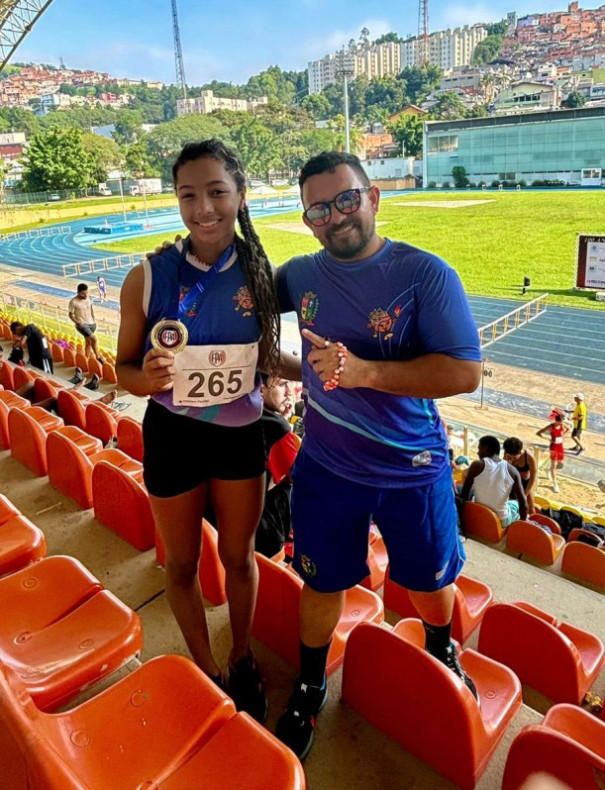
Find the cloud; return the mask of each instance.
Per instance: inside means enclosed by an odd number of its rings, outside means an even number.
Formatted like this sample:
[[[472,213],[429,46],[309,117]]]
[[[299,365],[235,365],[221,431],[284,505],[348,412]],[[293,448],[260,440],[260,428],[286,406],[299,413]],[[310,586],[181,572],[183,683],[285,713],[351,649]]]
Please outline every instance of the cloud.
[[[491,5],[480,3],[465,5],[447,5],[439,15],[438,22],[432,25],[429,18],[430,28],[431,32],[447,28],[453,28],[483,22],[489,22],[498,21],[505,16],[496,5]]]

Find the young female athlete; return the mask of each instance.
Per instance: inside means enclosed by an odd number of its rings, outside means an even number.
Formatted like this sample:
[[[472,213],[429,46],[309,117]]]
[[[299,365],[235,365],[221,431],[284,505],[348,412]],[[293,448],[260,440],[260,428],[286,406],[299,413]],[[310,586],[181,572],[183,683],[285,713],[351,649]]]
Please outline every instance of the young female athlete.
[[[151,395],[144,420],[144,476],[156,524],[166,548],[166,582],[168,599],[194,660],[219,685],[228,687],[238,706],[263,721],[267,709],[262,679],[248,644],[258,585],[258,571],[254,558],[254,535],[263,508],[265,455],[261,420],[262,408],[260,368],[277,374],[279,363],[279,313],[272,280],[272,271],[260,241],[253,228],[245,201],[245,173],[239,156],[217,139],[186,144],[173,166],[173,178],[182,218],[190,236],[134,268],[125,279],[121,294],[121,322],[116,366],[120,385],[138,396]],[[226,586],[233,639],[228,682],[222,675],[212,653],[197,571],[201,545],[201,520],[208,502],[214,507],[219,535],[219,554],[226,571]],[[242,237],[235,233],[237,218]]]
[[[553,493],[559,493],[560,489],[557,480],[557,468],[562,468],[565,458],[565,454],[563,442],[565,435],[569,432],[569,428],[564,424],[562,415],[558,413],[554,416],[554,421],[537,431],[537,435],[541,437],[548,432],[550,439],[550,444],[549,448],[550,456],[550,474],[553,481]]]

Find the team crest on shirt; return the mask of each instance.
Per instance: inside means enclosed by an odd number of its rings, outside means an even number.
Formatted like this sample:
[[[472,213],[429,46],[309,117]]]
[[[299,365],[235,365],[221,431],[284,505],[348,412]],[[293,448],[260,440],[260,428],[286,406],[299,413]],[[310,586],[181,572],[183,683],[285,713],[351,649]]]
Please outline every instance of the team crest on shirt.
[[[300,317],[302,322],[313,327],[314,324],[314,320],[317,314],[319,306],[319,301],[316,293],[309,291],[304,294],[301,300],[300,311]]]
[[[390,340],[393,336],[393,329],[402,312],[402,307],[399,305],[393,309],[393,315],[381,308],[377,308],[371,311],[369,315],[369,322],[366,327],[373,331],[373,339],[377,339],[380,335],[382,340]]]
[[[238,289],[232,299],[237,302],[237,306],[234,308],[236,312],[242,311],[241,314],[245,317],[251,316],[254,308],[253,300],[248,287],[244,285]]]
[[[313,577],[317,575],[317,569],[315,564],[308,555],[302,554],[301,553],[300,558],[301,567],[306,576]]]

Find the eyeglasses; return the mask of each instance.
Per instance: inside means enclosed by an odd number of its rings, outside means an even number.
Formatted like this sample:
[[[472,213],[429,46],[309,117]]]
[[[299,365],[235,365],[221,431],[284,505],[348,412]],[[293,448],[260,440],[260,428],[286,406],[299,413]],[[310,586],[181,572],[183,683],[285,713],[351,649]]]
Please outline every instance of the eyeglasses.
[[[334,205],[337,210],[343,214],[351,214],[356,212],[360,206],[362,193],[368,191],[371,187],[349,189],[340,193],[332,200],[324,202],[318,202],[311,205],[302,215],[313,225],[317,227],[325,225],[330,221],[332,214],[331,206]]]

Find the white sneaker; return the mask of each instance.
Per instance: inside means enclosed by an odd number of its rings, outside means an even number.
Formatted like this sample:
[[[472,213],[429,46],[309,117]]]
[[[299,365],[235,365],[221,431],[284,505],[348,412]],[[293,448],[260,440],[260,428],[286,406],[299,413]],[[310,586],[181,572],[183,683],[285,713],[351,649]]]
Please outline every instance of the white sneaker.
[[[558,494],[559,492],[560,494],[560,488],[557,482],[553,483],[553,492]]]

